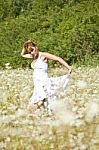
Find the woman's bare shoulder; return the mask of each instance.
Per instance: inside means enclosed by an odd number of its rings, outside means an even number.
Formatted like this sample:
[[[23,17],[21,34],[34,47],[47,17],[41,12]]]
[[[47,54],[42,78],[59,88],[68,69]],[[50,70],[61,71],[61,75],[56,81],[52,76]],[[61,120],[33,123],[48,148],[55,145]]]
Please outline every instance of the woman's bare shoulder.
[[[39,55],[41,56],[45,56],[45,55],[50,53],[46,52],[43,52],[39,51]]]

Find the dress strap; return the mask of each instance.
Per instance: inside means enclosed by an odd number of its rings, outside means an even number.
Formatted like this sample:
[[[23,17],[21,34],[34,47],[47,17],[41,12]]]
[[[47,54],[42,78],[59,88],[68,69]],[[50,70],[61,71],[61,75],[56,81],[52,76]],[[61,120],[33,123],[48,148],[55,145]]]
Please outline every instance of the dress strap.
[[[39,52],[39,58],[41,58],[42,52]]]

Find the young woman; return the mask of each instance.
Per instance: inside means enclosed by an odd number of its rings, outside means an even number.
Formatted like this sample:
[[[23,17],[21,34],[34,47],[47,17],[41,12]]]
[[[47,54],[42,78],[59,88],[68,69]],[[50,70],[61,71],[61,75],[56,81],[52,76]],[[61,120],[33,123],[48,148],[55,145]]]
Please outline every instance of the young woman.
[[[70,66],[61,58],[52,54],[45,52],[40,52],[37,47],[36,44],[29,40],[24,43],[23,48],[21,54],[21,56],[25,58],[29,58],[33,59],[33,63],[32,61],[31,66],[34,70],[33,73],[34,91],[32,97],[31,96],[29,104],[30,106],[34,104],[36,104],[38,108],[39,107],[42,105],[45,107],[49,108],[51,101],[53,101],[55,99],[56,95],[56,93],[61,94],[60,88],[61,86],[62,93],[66,91],[66,86],[69,80],[70,75],[72,70]],[[61,64],[65,66],[68,71],[68,75],[64,75],[59,77],[53,77],[49,78],[48,75],[48,59],[55,60],[53,61],[57,61]]]

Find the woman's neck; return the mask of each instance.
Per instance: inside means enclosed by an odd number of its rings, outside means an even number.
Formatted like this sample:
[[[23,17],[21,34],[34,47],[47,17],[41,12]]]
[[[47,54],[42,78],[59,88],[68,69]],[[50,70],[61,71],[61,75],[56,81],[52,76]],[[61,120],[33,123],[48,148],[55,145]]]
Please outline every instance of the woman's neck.
[[[35,60],[37,60],[39,56],[39,51],[38,53],[34,53],[33,58]]]

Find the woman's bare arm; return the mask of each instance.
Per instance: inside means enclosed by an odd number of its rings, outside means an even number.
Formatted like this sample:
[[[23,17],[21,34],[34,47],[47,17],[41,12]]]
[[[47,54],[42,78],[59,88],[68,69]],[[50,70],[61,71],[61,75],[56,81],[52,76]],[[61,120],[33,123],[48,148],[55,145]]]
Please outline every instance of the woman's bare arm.
[[[25,58],[33,58],[32,54],[25,54],[24,49],[22,49],[21,56]]]
[[[61,58],[52,54],[45,52],[43,52],[42,55],[48,59],[54,60],[57,61],[63,65],[70,71],[71,71],[71,66],[70,66]]]

